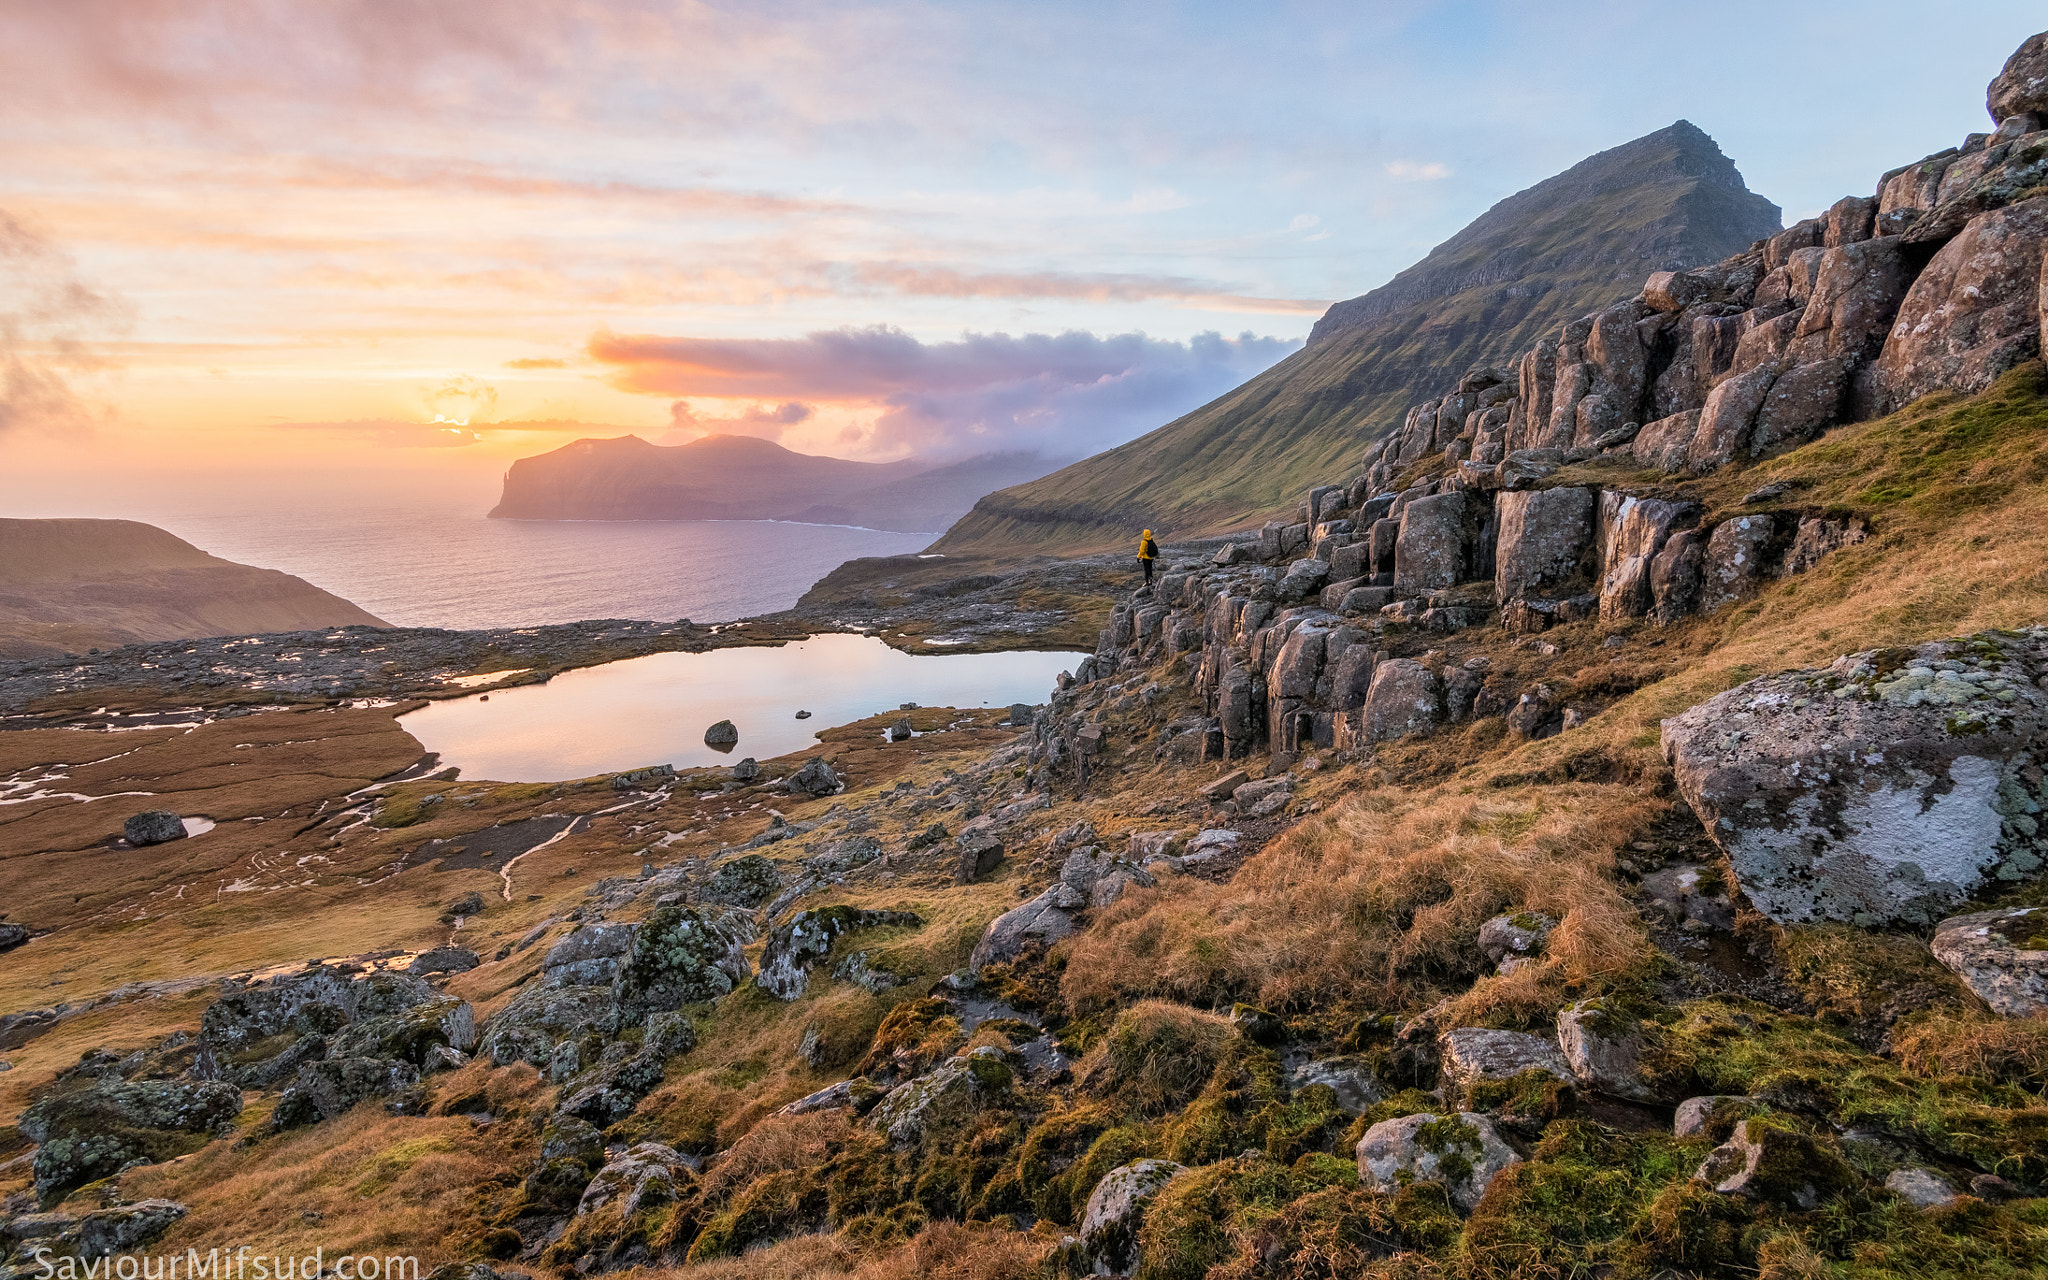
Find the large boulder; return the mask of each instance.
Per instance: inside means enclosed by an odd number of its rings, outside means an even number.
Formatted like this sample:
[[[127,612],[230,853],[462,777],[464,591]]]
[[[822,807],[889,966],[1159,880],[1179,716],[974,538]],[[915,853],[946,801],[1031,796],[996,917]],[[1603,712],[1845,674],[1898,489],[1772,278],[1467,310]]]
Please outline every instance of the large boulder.
[[[793,1001],[804,993],[811,969],[828,956],[836,938],[853,931],[887,925],[920,926],[924,921],[912,912],[863,910],[841,904],[799,912],[770,932],[756,979],[761,987],[784,1001]]]
[[[1007,1093],[1013,1076],[999,1049],[984,1045],[944,1063],[926,1075],[910,1081],[889,1092],[868,1116],[868,1123],[899,1149],[917,1146],[928,1139],[943,1143],[960,1132],[987,1104]]]
[[[1443,1184],[1455,1205],[1467,1213],[1476,1208],[1487,1187],[1500,1172],[1519,1159],[1483,1115],[1467,1112],[1446,1116],[1422,1113],[1380,1122],[1367,1130],[1354,1148],[1360,1179],[1367,1188],[1394,1195],[1411,1181],[1434,1181]]]
[[[1907,293],[1877,366],[1887,403],[1895,408],[1938,389],[1970,394],[1989,386],[2001,373],[2040,353],[2041,325],[2040,288],[2044,237],[2048,237],[2048,195],[1977,215],[1934,256]]]
[[[1497,533],[1495,567],[1496,595],[1501,603],[1545,595],[1548,588],[1580,576],[1595,535],[1596,491],[1582,487],[1561,487],[1552,489],[1503,492],[1496,498]]]
[[[1937,926],[1932,943],[1934,954],[1997,1013],[2009,1017],[2028,1017],[2048,1012],[2048,907],[2019,907],[1967,914],[1944,920]]]
[[[1455,492],[1418,498],[1407,503],[1401,513],[1399,529],[1394,548],[1394,587],[1400,592],[1423,593],[1455,585],[1463,577],[1466,555],[1467,496]]]
[[[552,986],[592,986],[609,984],[616,977],[619,965],[630,953],[637,924],[616,922],[583,923],[554,944],[542,960],[542,980]]]
[[[81,1216],[75,1229],[79,1257],[90,1260],[127,1254],[157,1237],[188,1214],[189,1206],[165,1199],[153,1198],[96,1209]]]
[[[2048,794],[2030,744],[2048,723],[2048,695],[2035,683],[2048,669],[2048,629],[2033,628],[1845,656],[1827,668],[1788,672],[1751,681],[1663,721],[1662,744],[1682,793],[1727,856],[1741,888],[1760,911],[1781,924],[1835,920],[1928,925],[1989,881],[2029,879],[2040,871],[2048,846],[2036,817]]]
[[[708,727],[704,735],[705,744],[715,750],[727,752],[736,747],[739,735],[736,727],[731,720],[721,720]]]
[[[283,1130],[338,1117],[365,1101],[394,1094],[419,1082],[419,1071],[410,1064],[386,1059],[336,1058],[302,1065],[291,1085],[284,1091],[272,1116],[273,1129]]]
[[[1290,1089],[1298,1093],[1302,1089],[1318,1086],[1330,1089],[1336,1106],[1347,1114],[1358,1116],[1385,1099],[1386,1091],[1368,1060],[1362,1057],[1343,1056],[1334,1058],[1305,1060],[1288,1067],[1287,1078]]]
[[[577,1118],[596,1128],[608,1128],[629,1116],[641,1101],[661,1083],[664,1077],[664,1059],[658,1052],[643,1052],[621,1060],[605,1064],[576,1083],[557,1104],[557,1114]]]
[[[1652,607],[1651,570],[1654,559],[1676,527],[1697,518],[1698,509],[1694,504],[1660,499],[1643,499],[1611,490],[1601,494],[1601,586],[1598,611],[1603,622],[1645,616]]]
[[[1852,1184],[1853,1176],[1840,1159],[1806,1135],[1777,1122],[1751,1118],[1737,1123],[1727,1142],[1711,1151],[1694,1176],[1697,1181],[1707,1183],[1716,1191],[1810,1211]]]
[[[1644,1102],[1658,1102],[1661,1092],[1652,1078],[1654,1071],[1649,1061],[1659,1038],[1659,1029],[1604,998],[1595,998],[1578,1002],[1559,1013],[1557,1020],[1557,1043],[1574,1077],[1587,1088],[1606,1095]]]
[[[0,922],[0,952],[5,952],[25,944],[31,938],[31,932],[27,927],[19,924]]]
[[[701,895],[704,900],[751,909],[757,908],[773,898],[782,885],[782,878],[775,864],[760,853],[748,853],[721,864],[707,883]]]
[[[1441,681],[1436,673],[1418,660],[1398,658],[1376,664],[1361,713],[1362,733],[1365,743],[1375,743],[1433,731],[1443,720]]]
[[[1561,1081],[1570,1081],[1574,1075],[1555,1042],[1543,1037],[1515,1031],[1468,1027],[1449,1030],[1439,1036],[1438,1047],[1445,1085],[1451,1096],[1464,1096],[1474,1084],[1509,1080],[1529,1070],[1546,1071]]]
[[[477,1039],[472,1006],[456,997],[446,995],[393,1012],[357,1019],[330,1038],[328,1052],[330,1056],[398,1059],[419,1067],[427,1066],[435,1048],[445,1047],[466,1053],[475,1048]]]
[[[112,1175],[133,1162],[153,1163],[186,1153],[231,1124],[242,1109],[240,1091],[222,1081],[187,1082],[172,1080],[124,1082],[112,1076],[66,1082],[28,1107],[17,1121],[21,1135],[39,1144],[33,1164],[36,1193],[47,1202],[80,1185]]]
[[[841,789],[842,781],[829,764],[822,756],[815,756],[806,762],[790,779],[792,787],[813,796],[823,796],[833,794]]]
[[[1098,1275],[1125,1275],[1139,1269],[1138,1235],[1147,1205],[1184,1166],[1164,1159],[1144,1159],[1113,1169],[1097,1183],[1087,1202],[1078,1236],[1088,1263]]]
[[[557,986],[545,983],[530,983],[485,1024],[479,1053],[488,1056],[497,1067],[521,1061],[546,1069],[559,1045],[593,1035],[610,1036],[621,1025],[608,986],[573,985]]]
[[[650,1141],[636,1144],[605,1165],[591,1178],[574,1210],[579,1217],[616,1203],[626,1218],[642,1210],[674,1202],[694,1178],[687,1159],[669,1146]]]
[[[1059,879],[1034,899],[999,916],[986,927],[969,960],[970,969],[978,971],[985,965],[1013,960],[1033,946],[1049,946],[1074,933],[1077,913],[1090,907],[1100,908],[1112,905],[1130,885],[1151,886],[1156,882],[1148,872],[1127,860],[1110,856],[1091,845],[1073,849],[1062,865]]]
[[[638,1020],[647,1014],[718,999],[746,981],[752,972],[743,950],[752,933],[746,925],[725,914],[702,912],[689,907],[673,906],[656,909],[635,932],[630,953],[621,964],[612,986],[613,999],[623,1019]]]
[[[2027,113],[2048,116],[2048,32],[2028,37],[2007,61],[2000,73],[1987,87],[1987,109],[1994,123],[2001,124],[2008,118]]]
[[[188,834],[178,813],[166,810],[149,810],[132,816],[124,821],[123,838],[131,845],[148,846],[185,838]]]

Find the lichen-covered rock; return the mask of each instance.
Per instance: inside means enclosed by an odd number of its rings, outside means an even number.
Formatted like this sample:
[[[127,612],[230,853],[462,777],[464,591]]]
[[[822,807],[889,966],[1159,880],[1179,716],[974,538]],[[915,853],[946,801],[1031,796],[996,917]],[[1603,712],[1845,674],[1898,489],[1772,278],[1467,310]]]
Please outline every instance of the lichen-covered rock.
[[[1682,864],[1659,870],[1643,877],[1640,887],[1644,896],[1659,907],[1675,923],[1701,931],[1730,929],[1734,924],[1734,908],[1723,874],[1716,868],[1698,864]]]
[[[867,1118],[872,1128],[886,1135],[896,1148],[914,1147],[928,1139],[943,1141],[963,1128],[988,1102],[1008,1092],[1013,1075],[999,1050],[986,1045],[940,1065],[928,1074],[893,1089]]]
[[[1973,913],[1944,920],[1937,926],[1932,943],[1933,954],[1996,1012],[2007,1017],[2028,1017],[2048,1012],[2048,908],[2020,907]]]
[[[1915,280],[1899,311],[1876,367],[1889,405],[1895,408],[1939,389],[1971,394],[1988,387],[2001,373],[2041,353],[2040,283],[2044,238],[2048,238],[2048,195],[1977,215],[1939,251]]]
[[[554,944],[542,960],[542,981],[554,986],[595,986],[608,984],[615,979],[620,961],[630,953],[637,924],[617,922],[583,923]]]
[[[1593,489],[1568,486],[1551,489],[1501,493],[1496,500],[1497,533],[1495,567],[1496,598],[1503,604],[1548,594],[1550,589],[1578,577],[1588,568],[1586,561],[1594,540],[1597,503]]]
[[[1741,888],[1762,913],[1783,924],[1823,920],[1928,924],[1993,878],[2015,880],[2039,874],[2048,846],[2038,819],[2048,788],[2030,745],[2048,722],[2048,695],[2035,683],[2048,669],[2048,630],[2035,628],[1846,656],[1824,669],[1791,672],[1751,681],[1663,721],[1662,741],[1680,790],[1728,857]]]
[[[1355,1148],[1359,1177],[1367,1188],[1393,1195],[1411,1181],[1433,1181],[1443,1184],[1454,1204],[1467,1213],[1476,1208],[1487,1187],[1501,1171],[1519,1160],[1483,1115],[1467,1112],[1446,1116],[1423,1113],[1380,1122],[1367,1130]]]
[[[1049,946],[1071,935],[1076,929],[1075,914],[1086,903],[1063,884],[1055,883],[1033,899],[1000,915],[986,927],[970,958],[969,968],[977,971],[988,964],[1009,962],[1034,945]]]
[[[1438,1046],[1445,1084],[1452,1096],[1464,1096],[1476,1082],[1507,1080],[1529,1070],[1544,1070],[1563,1082],[1573,1079],[1572,1071],[1553,1040],[1521,1032],[1470,1027],[1448,1030],[1439,1037]]]
[[[620,1021],[611,999],[611,988],[600,986],[555,986],[533,982],[516,994],[510,1003],[486,1023],[479,1052],[488,1054],[495,1065],[504,1066],[520,1060],[547,1069],[558,1045],[593,1034],[608,1036],[617,1030]]]
[[[887,1092],[863,1077],[838,1082],[787,1104],[778,1111],[777,1115],[794,1116],[822,1110],[849,1109],[862,1114],[878,1104],[887,1096]]]
[[[1460,493],[1447,493],[1418,498],[1404,505],[1394,551],[1394,586],[1399,592],[1422,593],[1452,586],[1464,577],[1466,550],[1467,495]]]
[[[646,1014],[717,999],[736,988],[751,975],[743,949],[750,932],[726,918],[687,907],[659,907],[636,930],[629,955],[622,962],[612,986],[612,997],[622,1017],[637,1020]]]
[[[579,1217],[617,1202],[623,1216],[630,1217],[642,1210],[674,1202],[694,1177],[687,1160],[672,1148],[659,1143],[643,1141],[605,1165],[592,1177],[575,1209]]]
[[[1913,1167],[1894,1170],[1886,1178],[1884,1186],[1917,1208],[1924,1209],[1943,1207],[1954,1202],[1957,1197],[1953,1187],[1939,1175],[1925,1168]]]
[[[751,909],[759,907],[771,899],[782,885],[782,878],[773,861],[758,853],[748,853],[721,864],[704,887],[702,897],[707,901]]]
[[[757,981],[762,988],[788,1002],[803,995],[811,969],[828,955],[836,938],[857,930],[889,925],[919,926],[924,922],[912,912],[874,911],[837,905],[800,912],[771,931],[763,955]]]
[[[1139,1268],[1138,1235],[1147,1206],[1165,1184],[1183,1169],[1182,1165],[1162,1159],[1144,1159],[1113,1169],[1098,1182],[1087,1201],[1079,1236],[1088,1263],[1099,1275],[1124,1275]]]
[[[1288,1070],[1289,1087],[1296,1092],[1314,1086],[1326,1087],[1332,1091],[1336,1106],[1347,1114],[1359,1115],[1385,1099],[1386,1091],[1366,1058],[1346,1056],[1326,1059],[1312,1059],[1294,1064]]]
[[[1441,681],[1436,673],[1419,661],[1398,657],[1377,664],[1360,716],[1363,741],[1376,743],[1433,731],[1443,720]]]
[[[1478,936],[1478,945],[1489,961],[1497,966],[1513,957],[1532,957],[1540,953],[1557,924],[1556,920],[1542,913],[1525,911],[1491,918],[1482,924]]]
[[[1813,1139],[1779,1122],[1752,1118],[1738,1122],[1727,1141],[1712,1151],[1695,1174],[1695,1179],[1708,1184],[1717,1192],[1775,1203],[1810,1211],[1850,1186],[1855,1177],[1837,1156],[1819,1146]]]
[[[1645,1102],[1657,1102],[1662,1092],[1657,1077],[1663,1074],[1650,1062],[1661,1036],[1659,1028],[1624,1011],[1609,1000],[1594,998],[1578,1002],[1559,1013],[1557,1020],[1558,1045],[1575,1078],[1587,1088],[1610,1096]]]
[[[153,1198],[94,1210],[81,1216],[75,1228],[78,1254],[83,1259],[105,1258],[128,1253],[155,1238],[188,1214],[188,1206],[170,1200]]]
[[[558,1114],[577,1117],[598,1128],[608,1128],[629,1116],[641,1100],[663,1081],[665,1059],[654,1054],[642,1052],[626,1059],[604,1065],[571,1090],[557,1105]]]
[[[58,1086],[26,1109],[17,1121],[21,1135],[39,1144],[33,1163],[36,1194],[47,1202],[76,1187],[112,1175],[133,1162],[158,1162],[187,1152],[232,1123],[241,1110],[240,1092],[227,1082],[162,1080],[123,1082],[116,1076]]]
[[[1756,1098],[1740,1095],[1704,1095],[1684,1099],[1674,1111],[1673,1134],[1677,1137],[1707,1136],[1717,1141],[1724,1140],[1737,1121],[1747,1116],[1757,1105]]]
[[[2029,37],[2013,54],[1987,88],[1987,109],[1994,123],[2001,124],[2011,117],[2027,113],[2048,114],[2048,32]]]
[[[433,1050],[441,1046],[464,1052],[474,1049],[477,1040],[472,1007],[454,996],[441,996],[396,1012],[354,1020],[330,1038],[328,1053],[335,1058],[394,1058],[424,1068]]]
[[[283,1130],[335,1118],[363,1102],[393,1094],[418,1083],[419,1071],[409,1063],[378,1059],[346,1058],[330,1059],[302,1066],[280,1099],[271,1119],[274,1130]]]

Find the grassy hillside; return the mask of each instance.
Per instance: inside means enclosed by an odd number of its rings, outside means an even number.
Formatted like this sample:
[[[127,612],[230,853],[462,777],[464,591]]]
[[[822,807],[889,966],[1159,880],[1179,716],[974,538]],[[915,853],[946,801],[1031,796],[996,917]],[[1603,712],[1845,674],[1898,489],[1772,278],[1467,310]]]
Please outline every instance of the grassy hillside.
[[[149,641],[385,623],[355,605],[294,576],[219,559],[156,527],[134,521],[74,519],[38,520],[0,519],[0,657],[22,657]]]
[[[933,548],[951,554],[1071,553],[1120,546],[1145,526],[1171,537],[1226,532],[1293,504],[1311,483],[1348,473],[1368,443],[1399,422],[1409,405],[1443,392],[1459,372],[1476,365],[1505,364],[1560,324],[1634,293],[1653,270],[1718,260],[1779,229],[1777,207],[1744,189],[1739,175],[1706,134],[1682,122],[1602,154],[1502,202],[1383,288],[1333,307],[1306,348],[1219,399],[1145,436],[1032,482],[988,495]]]
[[[607,1142],[656,1141],[706,1159],[668,1201],[569,1217],[540,1157],[561,1087],[528,1066],[478,1062],[428,1079],[423,1114],[394,1115],[375,1100],[323,1125],[271,1133],[272,1094],[254,1094],[235,1131],[176,1161],[122,1174],[122,1196],[166,1196],[193,1206],[161,1245],[417,1249],[429,1259],[526,1257],[510,1266],[547,1275],[634,1268],[692,1277],[1053,1278],[1100,1176],[1139,1157],[1186,1165],[1144,1220],[1142,1280],[1273,1277],[2020,1277],[2048,1268],[2048,1023],[1990,1017],[1910,932],[1775,926],[1751,912],[1707,938],[1665,924],[1636,885],[1643,866],[1713,857],[1697,821],[1676,802],[1657,744],[1658,720],[1756,674],[2048,615],[2048,373],[2032,362],[1971,399],[1939,396],[1743,470],[1690,481],[1628,471],[1632,489],[1662,488],[1727,513],[1763,483],[1788,483],[1802,506],[1860,514],[1873,536],[1719,614],[1674,625],[1573,623],[1525,643],[1489,628],[1395,641],[1484,657],[1518,681],[1552,681],[1594,714],[1558,737],[1518,743],[1497,716],[1298,773],[1292,804],[1268,819],[1230,818],[1256,849],[1231,876],[1169,874],[1089,916],[1072,940],[993,972],[971,996],[939,984],[964,963],[984,923],[1052,883],[1064,856],[1053,835],[1084,818],[1112,850],[1139,831],[1189,834],[1217,819],[1198,791],[1219,769],[1179,762],[1164,728],[1193,704],[1179,660],[1089,695],[1107,744],[1088,785],[1034,818],[984,880],[955,884],[951,839],[919,839],[1009,801],[1015,779],[999,714],[916,710],[909,742],[882,742],[883,718],[820,735],[850,787],[824,800],[727,789],[713,770],[629,808],[600,780],[539,787],[428,777],[344,801],[360,780],[411,752],[384,709],[283,711],[194,731],[132,734],[133,758],[78,772],[75,786],[198,796],[237,757],[290,781],[220,791],[233,845],[170,847],[192,867],[118,855],[100,885],[78,865],[22,900],[55,931],[9,954],[0,982],[7,1009],[100,997],[120,982],[452,939],[435,916],[457,892],[482,891],[489,908],[452,935],[486,957],[447,985],[489,1015],[531,978],[569,913],[633,920],[642,863],[708,868],[778,819],[816,827],[759,851],[793,879],[806,844],[870,830],[886,853],[801,901],[914,912],[923,920],[847,933],[793,1002],[751,987],[688,1010],[697,1040]],[[1691,1177],[1718,1137],[1673,1135],[1669,1107],[1629,1104],[1522,1077],[1475,1087],[1463,1101],[1502,1125],[1523,1157],[1464,1215],[1427,1179],[1383,1195],[1359,1184],[1350,1149],[1369,1123],[1442,1107],[1436,1075],[1396,1026],[1545,1029],[1561,1007],[1596,996],[1642,1020],[1657,1047],[1652,1067],[1697,1092],[1759,1098],[1759,1124],[1787,1135],[1829,1195],[1817,1207],[1715,1194]],[[974,1046],[997,1052],[982,1098],[925,1141],[893,1146],[847,1109],[778,1116],[783,1105],[842,1079],[922,1068]],[[66,1017],[8,1056],[0,1113],[17,1109],[87,1048],[126,1052],[196,1024],[205,995],[172,993]],[[462,853],[484,828],[542,814],[590,814],[592,824],[505,870]],[[1544,911],[1559,922],[1542,959],[1501,976],[1476,953],[1479,922],[1505,911]],[[1284,1077],[1293,1053],[1366,1061],[1386,1092],[1359,1116]],[[1921,1212],[1881,1187],[1900,1164],[2004,1177],[2008,1189]],[[15,885],[61,812],[86,832],[91,804],[58,796],[0,831]],[[24,734],[0,768],[46,768],[75,732]],[[1073,1061],[1070,1075],[1033,1074],[1019,1052],[1044,1027]],[[858,952],[903,982],[874,991],[827,975]],[[1985,903],[2048,902],[2039,880],[1997,890]],[[269,877],[241,895],[198,891],[245,872]],[[26,1184],[24,1166],[0,1163],[0,1194]],[[25,1147],[0,1128],[0,1160]],[[513,946],[552,919],[539,946]]]

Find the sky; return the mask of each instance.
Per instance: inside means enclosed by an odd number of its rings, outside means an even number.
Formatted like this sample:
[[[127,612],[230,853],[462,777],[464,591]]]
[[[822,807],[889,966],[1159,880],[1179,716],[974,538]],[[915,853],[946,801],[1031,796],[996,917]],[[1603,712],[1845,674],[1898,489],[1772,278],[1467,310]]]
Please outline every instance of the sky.
[[[1982,87],[2042,18],[2037,5],[1980,0],[1961,10],[1921,3],[1188,3],[693,3],[688,0],[0,0],[0,514],[35,514],[126,485],[332,477],[490,485],[509,460],[586,436],[633,432],[668,444],[731,430],[834,456],[955,458],[999,448],[1081,457],[1164,424],[1296,350],[1325,306],[1381,284],[1496,201],[1603,149],[1686,118],[1705,129],[1791,221],[1874,187],[1878,174],[1987,127]]]

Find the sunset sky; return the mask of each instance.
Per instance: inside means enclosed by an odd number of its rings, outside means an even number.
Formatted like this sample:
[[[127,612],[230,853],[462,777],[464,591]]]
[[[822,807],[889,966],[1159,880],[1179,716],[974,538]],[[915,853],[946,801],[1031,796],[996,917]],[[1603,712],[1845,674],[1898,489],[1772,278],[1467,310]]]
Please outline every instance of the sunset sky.
[[[37,513],[92,479],[113,486],[160,475],[289,476],[295,467],[494,478],[508,460],[604,427],[672,442],[733,429],[847,457],[954,456],[1007,447],[1074,457],[1140,434],[1293,351],[1327,303],[1375,287],[1495,201],[1597,151],[1687,117],[1714,136],[1756,189],[1799,218],[1986,123],[1980,87],[2041,19],[2036,3],[1902,4],[1010,4],[0,0],[0,514]]]

